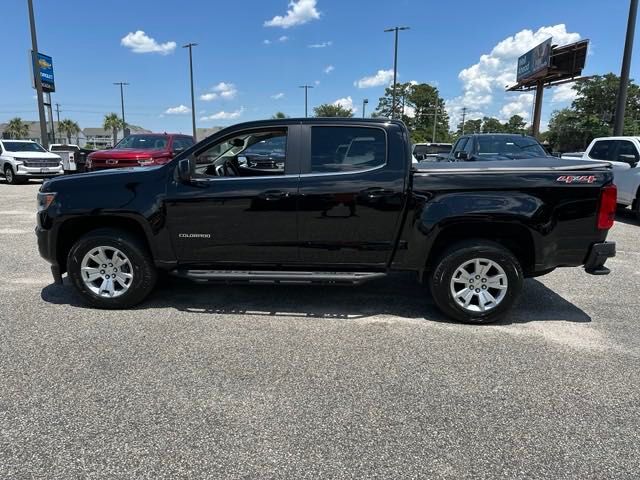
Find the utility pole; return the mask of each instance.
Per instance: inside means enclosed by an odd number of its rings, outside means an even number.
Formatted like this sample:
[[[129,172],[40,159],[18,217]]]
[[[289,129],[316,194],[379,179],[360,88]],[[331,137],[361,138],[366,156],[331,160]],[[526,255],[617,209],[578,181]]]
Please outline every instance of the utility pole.
[[[368,103],[368,99],[364,98],[366,99],[363,99],[362,112],[362,118],[366,118],[366,113],[365,115],[366,110],[366,106]]]
[[[435,143],[436,133],[437,118],[439,107],[437,104],[434,110],[434,121],[432,139],[432,143]]]
[[[183,46],[183,48],[189,48],[189,57],[190,77],[191,99],[192,126],[192,134],[194,139],[197,143],[196,127],[195,106],[194,92],[193,73],[192,51],[192,47],[197,46],[197,43],[189,43]]]
[[[36,88],[40,129],[41,141],[43,147],[48,150],[49,146],[44,105],[43,94],[38,57],[38,50],[34,11],[32,0],[28,0],[28,5],[30,28],[32,47],[32,67],[34,78],[34,83]]]
[[[467,108],[465,107],[463,107],[462,110],[463,113],[462,118],[462,135],[466,134],[465,133],[465,120]]]
[[[623,135],[624,125],[624,119],[631,62],[638,5],[638,0],[631,0],[630,4],[626,35],[623,59],[621,70],[619,89],[617,99],[616,114],[614,126],[614,136],[619,136]]]
[[[396,26],[391,28],[385,29],[384,32],[395,32],[394,53],[394,72],[393,76],[392,99],[392,111],[391,118],[394,119],[395,117],[396,93],[397,75],[397,66],[398,44],[398,32],[402,30],[408,30],[410,27],[403,26],[401,27]]]
[[[127,125],[125,120],[124,105],[123,87],[129,85],[129,83],[125,82],[115,82],[112,84],[120,86],[121,100],[121,102],[122,122],[123,126],[123,137],[127,136],[126,132],[127,130]]]
[[[59,126],[60,122],[60,105],[59,103],[55,103],[56,107],[57,121]]]
[[[542,80],[538,80],[536,84],[536,90],[534,102],[534,113],[532,125],[532,137],[539,137],[542,103],[544,91],[544,83]]]
[[[300,88],[304,88],[305,92],[305,118],[309,117],[308,116],[308,89],[311,88],[311,89],[314,88],[313,86],[304,84],[306,85],[302,85],[298,87]]]

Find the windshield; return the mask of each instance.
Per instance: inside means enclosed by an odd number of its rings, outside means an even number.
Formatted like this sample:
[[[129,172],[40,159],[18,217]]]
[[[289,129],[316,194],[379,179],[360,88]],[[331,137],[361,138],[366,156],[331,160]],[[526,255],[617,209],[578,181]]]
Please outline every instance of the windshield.
[[[549,156],[540,144],[532,137],[513,135],[515,136],[495,135],[485,135],[477,137],[478,147],[478,157],[487,157],[504,156],[508,158],[520,158],[543,157]]]
[[[21,142],[3,141],[3,145],[6,150],[12,152],[46,152],[46,150],[40,145],[34,142]]]
[[[243,151],[243,154],[250,155],[260,155],[283,156],[285,155],[286,140],[286,136],[278,136],[259,141],[250,146]]]
[[[55,151],[74,151],[76,152],[80,150],[79,147],[75,146],[65,145],[54,145],[50,147],[50,151],[54,152]]]
[[[433,144],[431,145],[415,145],[414,150],[414,155],[429,155],[446,154],[450,152],[453,146],[449,144]]]
[[[168,141],[168,137],[159,135],[130,135],[119,142],[113,149],[139,149],[160,150],[166,148]]]

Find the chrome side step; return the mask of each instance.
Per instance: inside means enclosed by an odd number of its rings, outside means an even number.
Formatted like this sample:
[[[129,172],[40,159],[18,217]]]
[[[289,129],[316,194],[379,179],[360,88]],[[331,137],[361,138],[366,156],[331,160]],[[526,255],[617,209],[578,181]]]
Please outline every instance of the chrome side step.
[[[177,276],[199,282],[215,282],[238,283],[267,284],[331,284],[358,285],[368,281],[384,277],[387,275],[381,272],[315,272],[293,271],[241,271],[219,270],[177,270],[171,273]]]

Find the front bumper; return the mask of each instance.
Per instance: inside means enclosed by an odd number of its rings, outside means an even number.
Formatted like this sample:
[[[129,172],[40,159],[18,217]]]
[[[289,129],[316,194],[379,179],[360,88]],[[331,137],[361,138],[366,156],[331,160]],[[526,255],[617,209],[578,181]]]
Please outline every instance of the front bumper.
[[[586,260],[584,267],[587,273],[595,275],[606,275],[610,273],[610,270],[604,266],[605,262],[609,258],[615,257],[616,251],[616,246],[615,242],[603,242],[601,243],[596,243],[592,245]]]
[[[55,237],[51,229],[46,229],[38,225],[35,230],[39,252],[42,258],[49,262],[51,265],[51,270],[55,283],[62,284],[62,273],[56,254],[56,250]],[[40,224],[40,219],[38,219],[38,220]]]
[[[55,176],[62,175],[64,172],[62,165],[55,167],[27,167],[23,165],[18,165],[15,174],[20,177],[39,178],[47,178]]]

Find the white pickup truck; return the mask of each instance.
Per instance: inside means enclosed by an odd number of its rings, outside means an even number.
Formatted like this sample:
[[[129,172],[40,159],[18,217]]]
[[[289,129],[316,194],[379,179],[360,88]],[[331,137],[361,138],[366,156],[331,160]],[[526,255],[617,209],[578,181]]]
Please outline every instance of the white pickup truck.
[[[81,156],[80,154],[81,150],[78,145],[68,144],[51,144],[49,148],[49,152],[53,152],[61,157],[63,167],[65,174],[83,171],[84,164],[79,161]]]
[[[618,189],[618,202],[621,206],[630,207],[640,218],[640,137],[623,136],[603,137],[594,139],[583,154],[579,158],[586,160],[600,161],[605,160],[612,164],[614,171],[614,181]],[[564,154],[562,158],[576,158],[578,154]]]

